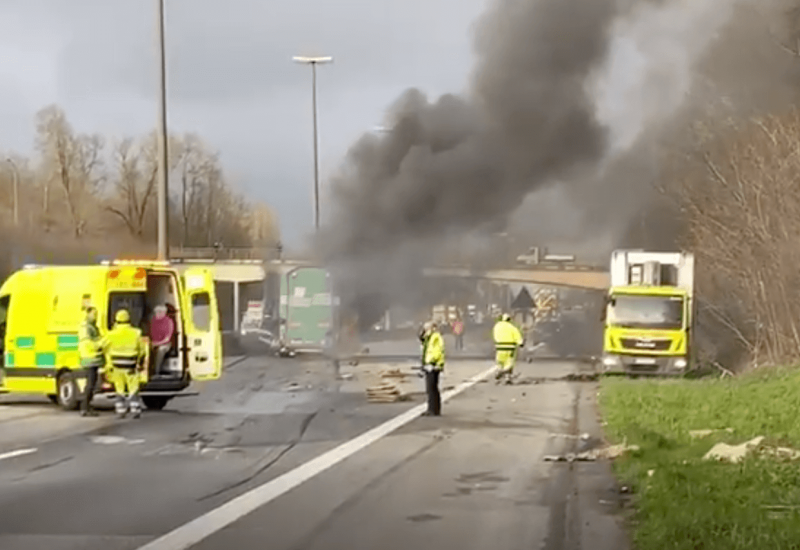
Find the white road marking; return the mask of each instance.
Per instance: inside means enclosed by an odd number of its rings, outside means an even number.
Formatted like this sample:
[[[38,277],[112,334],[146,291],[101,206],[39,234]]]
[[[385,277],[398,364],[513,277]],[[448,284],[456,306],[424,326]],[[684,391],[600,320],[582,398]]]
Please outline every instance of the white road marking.
[[[94,444],[110,445],[121,444],[126,443],[130,445],[135,445],[144,443],[146,441],[143,439],[129,439],[119,436],[93,436],[89,438]]]
[[[21,449],[13,451],[0,454],[0,461],[26,455],[31,454],[38,450],[35,448],[29,448],[27,449]]]
[[[186,550],[224,528],[361,450],[420,416],[427,408],[426,403],[417,406],[394,418],[270,481],[243,494],[139,548],[138,550]],[[496,370],[494,366],[442,394],[442,401],[445,402],[487,378]]]

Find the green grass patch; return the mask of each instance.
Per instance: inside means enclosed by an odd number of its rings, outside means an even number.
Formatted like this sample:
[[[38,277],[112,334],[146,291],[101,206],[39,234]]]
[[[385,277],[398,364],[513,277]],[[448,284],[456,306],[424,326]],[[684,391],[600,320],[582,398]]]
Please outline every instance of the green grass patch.
[[[636,547],[642,550],[701,550],[800,549],[800,463],[770,458],[750,457],[738,464],[723,464],[701,460],[703,456],[717,441],[738,444],[760,435],[767,436],[765,443],[800,448],[800,371],[780,369],[755,373],[733,379],[651,381],[604,379],[601,385],[600,404],[608,436],[612,441],[640,445],[640,450],[616,461],[615,468],[620,479],[631,485],[634,495],[633,535]],[[689,430],[733,428],[734,433],[719,432],[704,438],[692,439]]]

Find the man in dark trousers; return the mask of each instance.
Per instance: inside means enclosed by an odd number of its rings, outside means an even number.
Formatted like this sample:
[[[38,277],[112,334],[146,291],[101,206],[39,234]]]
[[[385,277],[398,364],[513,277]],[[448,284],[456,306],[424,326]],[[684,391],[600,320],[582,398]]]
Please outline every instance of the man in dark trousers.
[[[423,355],[423,369],[425,376],[427,398],[428,400],[428,409],[424,415],[427,416],[440,416],[441,412],[441,398],[439,388],[439,381],[440,375],[444,368],[445,358],[445,349],[444,340],[435,322],[428,322],[425,326],[425,339]]]
[[[79,329],[79,356],[82,369],[86,376],[86,385],[81,402],[81,416],[97,416],[96,412],[91,405],[99,376],[99,371],[103,368],[105,361],[105,350],[107,343],[105,339],[101,337],[97,322],[97,311],[95,307],[89,305],[86,310],[86,316]]]

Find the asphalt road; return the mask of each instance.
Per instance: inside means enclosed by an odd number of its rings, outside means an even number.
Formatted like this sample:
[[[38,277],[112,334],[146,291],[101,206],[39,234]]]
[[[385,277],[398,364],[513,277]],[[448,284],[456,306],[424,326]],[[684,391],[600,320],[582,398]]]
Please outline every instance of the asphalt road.
[[[327,363],[256,358],[233,362],[221,381],[205,385],[198,396],[174,400],[164,411],[147,413],[139,420],[116,420],[109,412],[98,419],[84,419],[38,403],[0,405],[0,547],[4,550],[135,550],[147,544],[159,550],[171,548],[162,537],[201,516],[206,526],[220,519],[220,506],[271,481],[293,478],[295,469],[420,404],[420,397],[409,403],[369,404],[362,390],[371,379],[367,371],[387,367],[379,365],[343,367],[344,381],[337,380]],[[616,494],[605,465],[548,463],[542,457],[574,445],[576,432],[597,429],[592,408],[594,385],[557,379],[580,368],[574,363],[520,364],[522,383],[511,387],[479,382],[448,401],[441,418],[417,418],[294,487],[261,506],[233,505],[227,520],[192,549],[363,549],[438,548],[511,549],[624,548],[624,539],[611,509],[601,504]],[[451,362],[442,386],[455,387],[491,366],[483,361]],[[410,387],[422,385],[413,378],[405,383]],[[549,378],[535,384],[528,376]],[[8,455],[21,449],[29,454]]]

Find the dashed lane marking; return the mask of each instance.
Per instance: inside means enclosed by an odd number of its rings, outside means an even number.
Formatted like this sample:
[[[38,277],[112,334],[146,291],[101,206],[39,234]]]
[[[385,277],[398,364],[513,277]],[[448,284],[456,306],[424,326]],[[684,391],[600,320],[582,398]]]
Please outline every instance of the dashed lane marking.
[[[26,449],[20,449],[0,454],[0,461],[14,458],[34,453],[38,450],[35,448],[28,448]]]
[[[138,550],[186,550],[210,536],[317,475],[356,453],[417,418],[427,409],[426,403],[415,407],[290,471],[239,496],[139,548]],[[442,401],[445,402],[489,377],[496,368],[492,367],[442,394]]]

